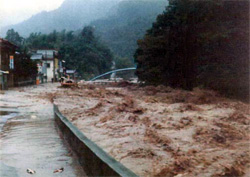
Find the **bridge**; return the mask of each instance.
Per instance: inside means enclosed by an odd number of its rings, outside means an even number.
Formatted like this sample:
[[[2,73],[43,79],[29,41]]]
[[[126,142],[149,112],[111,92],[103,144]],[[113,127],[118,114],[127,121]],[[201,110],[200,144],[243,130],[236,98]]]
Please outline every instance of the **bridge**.
[[[95,77],[89,80],[92,81],[93,81],[97,79],[110,74],[119,72],[126,71],[136,70],[136,68],[134,67],[130,67],[132,68],[126,68],[114,70],[110,71]]]

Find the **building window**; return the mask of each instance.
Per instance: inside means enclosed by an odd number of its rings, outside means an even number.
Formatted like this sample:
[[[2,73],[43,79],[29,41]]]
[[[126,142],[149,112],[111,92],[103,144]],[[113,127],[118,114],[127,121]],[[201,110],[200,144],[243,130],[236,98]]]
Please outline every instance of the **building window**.
[[[47,63],[47,68],[50,68],[50,63]]]

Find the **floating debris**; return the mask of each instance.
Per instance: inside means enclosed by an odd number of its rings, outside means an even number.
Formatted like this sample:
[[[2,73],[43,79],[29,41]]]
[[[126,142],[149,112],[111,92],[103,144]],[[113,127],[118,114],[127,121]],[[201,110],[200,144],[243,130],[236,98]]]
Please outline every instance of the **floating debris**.
[[[54,170],[53,174],[54,173],[62,173],[64,170],[64,168],[62,168]]]
[[[37,172],[33,170],[28,168],[26,171],[27,173],[32,174],[36,173]]]

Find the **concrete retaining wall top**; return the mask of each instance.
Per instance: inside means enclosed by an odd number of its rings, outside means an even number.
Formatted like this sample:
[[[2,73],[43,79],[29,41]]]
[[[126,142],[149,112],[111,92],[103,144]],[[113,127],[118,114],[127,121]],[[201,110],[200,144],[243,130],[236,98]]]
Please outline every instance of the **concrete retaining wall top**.
[[[85,171],[88,176],[119,176],[136,177],[137,175],[109,155],[102,149],[97,145],[89,139],[76,127],[65,117],[61,114],[56,105],[54,105],[55,120],[61,131],[65,139],[69,144],[75,153],[77,157],[79,162]]]

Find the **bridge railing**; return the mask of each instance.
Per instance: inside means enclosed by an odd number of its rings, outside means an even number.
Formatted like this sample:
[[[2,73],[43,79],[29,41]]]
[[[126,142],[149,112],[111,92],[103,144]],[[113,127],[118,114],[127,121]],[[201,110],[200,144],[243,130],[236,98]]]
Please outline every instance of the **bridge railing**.
[[[132,71],[137,69],[134,67],[130,67],[132,68],[126,68],[114,70],[110,71],[95,77],[91,79],[90,80],[90,81],[94,81],[95,80],[103,77],[109,75],[113,73],[117,73],[127,71]]]

